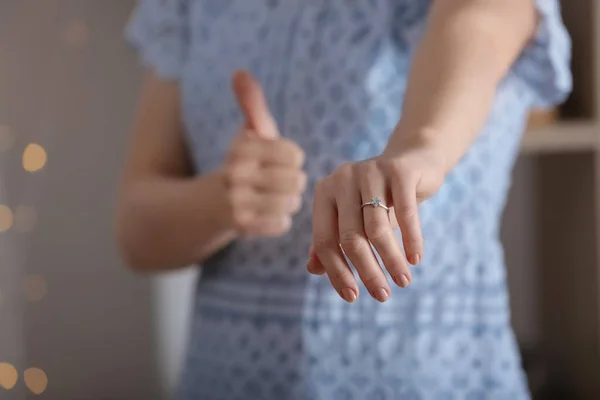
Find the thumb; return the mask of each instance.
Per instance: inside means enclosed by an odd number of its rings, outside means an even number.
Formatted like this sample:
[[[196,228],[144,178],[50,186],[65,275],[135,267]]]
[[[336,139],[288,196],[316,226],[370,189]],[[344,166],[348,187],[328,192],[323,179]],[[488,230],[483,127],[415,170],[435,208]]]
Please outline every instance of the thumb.
[[[234,75],[232,81],[233,91],[240,108],[244,114],[247,128],[256,132],[260,137],[268,139],[277,139],[280,135],[275,121],[270,111],[262,89],[260,85],[250,73],[246,71],[237,71]]]

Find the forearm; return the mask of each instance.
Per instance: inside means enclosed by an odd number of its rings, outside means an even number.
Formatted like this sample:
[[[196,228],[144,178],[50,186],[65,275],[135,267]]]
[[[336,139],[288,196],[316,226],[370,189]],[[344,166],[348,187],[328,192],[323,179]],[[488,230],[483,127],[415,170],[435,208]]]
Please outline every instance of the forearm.
[[[493,102],[497,86],[532,35],[535,27],[536,19],[532,0],[508,0],[498,1],[476,0],[438,0],[433,6],[425,35],[416,53],[408,83],[402,118],[388,146],[387,152],[396,152],[407,146],[422,144],[439,147],[445,163],[449,169],[456,164],[475,139],[487,118]]]
[[[215,172],[202,177],[193,179],[157,178],[141,180],[128,188],[121,202],[118,219],[118,230],[119,242],[123,253],[131,267],[137,270],[148,271],[167,270],[186,266],[205,259],[232,241],[236,235],[232,223],[221,172]]]

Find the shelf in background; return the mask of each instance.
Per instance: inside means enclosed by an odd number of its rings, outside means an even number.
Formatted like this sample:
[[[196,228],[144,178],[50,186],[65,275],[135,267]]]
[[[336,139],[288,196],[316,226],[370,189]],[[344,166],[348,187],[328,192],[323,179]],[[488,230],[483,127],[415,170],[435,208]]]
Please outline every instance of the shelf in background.
[[[541,128],[527,131],[522,139],[521,150],[524,154],[562,153],[567,152],[594,151],[599,148],[599,139],[600,125],[594,121],[588,122],[561,122]]]

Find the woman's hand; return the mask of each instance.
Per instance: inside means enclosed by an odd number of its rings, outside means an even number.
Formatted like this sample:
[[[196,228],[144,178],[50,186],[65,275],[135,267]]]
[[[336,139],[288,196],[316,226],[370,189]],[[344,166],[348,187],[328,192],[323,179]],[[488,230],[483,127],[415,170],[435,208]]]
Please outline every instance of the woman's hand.
[[[305,156],[301,148],[296,144],[286,139],[281,138],[275,122],[270,112],[262,90],[258,82],[247,72],[237,72],[233,79],[233,88],[240,107],[245,115],[246,123],[240,130],[229,151],[224,171],[232,219],[235,229],[243,235],[256,236],[278,236],[287,232],[291,226],[291,216],[301,209],[301,196],[306,187],[307,179],[306,175],[302,170]]]
[[[446,172],[462,158],[474,141],[487,119],[495,97],[497,87],[534,32],[536,24],[536,12],[532,1],[511,0],[495,2],[477,1],[442,1],[432,2],[427,28],[414,55],[402,112],[402,118],[384,154],[372,160],[343,166],[317,185],[314,203],[314,246],[308,265],[312,273],[327,273],[333,286],[344,299],[351,302],[358,297],[358,287],[353,274],[346,262],[344,252],[350,259],[372,296],[384,302],[390,294],[388,283],[371,249],[371,243],[380,255],[384,265],[397,284],[404,287],[410,283],[411,275],[401,248],[392,231],[392,224],[385,209],[371,206],[360,207],[377,196],[388,206],[394,206],[396,216],[388,215],[399,223],[407,259],[415,265],[423,258],[423,242],[417,208],[419,202],[433,195],[442,183]],[[506,29],[508,22],[515,26],[509,33]]]
[[[423,256],[423,241],[418,212],[418,204],[433,195],[440,187],[447,172],[442,152],[427,144],[405,145],[401,151],[386,150],[381,156],[366,161],[342,165],[332,174],[318,183],[315,190],[314,207],[313,249],[308,264],[308,271],[314,274],[327,273],[332,285],[343,299],[351,303],[357,299],[359,292],[356,279],[345,258],[344,253],[354,266],[372,297],[383,303],[391,296],[389,284],[373,252],[371,245],[376,249],[385,267],[397,285],[404,288],[411,283],[411,274],[407,261],[414,265],[419,263]],[[390,211],[368,204],[373,198],[379,198]],[[393,230],[397,225],[401,228],[404,253]]]

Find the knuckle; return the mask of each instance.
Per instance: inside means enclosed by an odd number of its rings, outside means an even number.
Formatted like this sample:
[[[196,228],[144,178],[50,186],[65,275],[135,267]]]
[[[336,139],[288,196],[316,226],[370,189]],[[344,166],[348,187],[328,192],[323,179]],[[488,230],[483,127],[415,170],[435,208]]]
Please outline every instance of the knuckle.
[[[287,233],[280,218],[268,217],[262,216],[256,216],[252,222],[252,226],[256,232],[260,232],[260,236],[267,237],[277,237]]]
[[[385,158],[379,158],[374,161],[374,162],[377,168],[381,170],[388,170],[394,167],[396,160],[392,160]]]
[[[278,231],[281,234],[288,233],[292,226],[292,221],[290,217],[283,217],[278,221],[277,225]]]
[[[397,159],[399,160],[388,161],[388,164],[384,168],[395,180],[404,182],[408,182],[412,181],[416,174],[413,167],[406,160],[402,159]]]
[[[345,180],[352,179],[352,178],[354,174],[354,166],[350,163],[346,163],[337,168],[334,174],[336,180]]]
[[[299,212],[302,207],[302,198],[299,196],[293,196],[289,202],[290,204],[290,211],[291,213],[295,213]]]
[[[348,163],[341,166],[336,170],[332,176],[333,187],[337,192],[341,192],[345,188],[354,181],[354,176],[355,172],[354,170],[354,166]]]
[[[377,241],[386,238],[389,234],[391,229],[389,224],[382,221],[374,220],[375,221],[365,222],[365,232],[370,241]]]
[[[314,237],[314,249],[317,254],[321,254],[325,251],[330,250],[334,248],[338,245],[334,239],[328,235],[323,235],[315,234]]]
[[[244,174],[245,176],[243,169],[239,167],[237,163],[233,163],[229,165],[228,166],[225,172],[226,180],[230,185],[234,185],[239,184],[239,183],[244,181]]]
[[[294,158],[295,162],[294,165],[300,167],[305,164],[306,156],[303,150],[298,147],[298,148],[295,152]]]
[[[234,182],[232,178],[234,165],[230,163],[227,163],[226,167],[225,167],[223,175],[225,186],[229,188],[231,186],[235,183]]]
[[[385,160],[384,168],[390,168],[398,170],[405,170],[410,168],[410,163],[407,159],[403,157],[399,157],[391,160]]]
[[[243,230],[248,228],[250,224],[252,219],[250,214],[244,210],[234,210],[233,215],[233,221],[236,228],[241,229]]]
[[[308,181],[308,177],[306,173],[302,171],[298,174],[297,181],[297,189],[299,193],[301,193],[305,191],[307,186]]]
[[[298,146],[295,142],[288,138],[280,138],[274,142],[276,145],[281,146],[284,150],[291,151],[295,150]]]
[[[228,164],[237,168],[244,165],[248,165],[252,163],[256,163],[260,158],[260,154],[255,146],[247,146],[245,147],[236,149],[231,152],[228,159]]]
[[[360,164],[360,174],[363,176],[372,176],[373,174],[377,174],[380,170],[379,164],[377,164],[381,161],[375,160],[368,160],[361,163]]]
[[[314,197],[315,199],[320,198],[327,195],[329,188],[329,183],[327,179],[323,179],[321,180],[320,180],[316,183],[314,193]]]
[[[345,282],[351,279],[352,278],[351,273],[349,270],[340,268],[341,269],[337,269],[333,272],[331,277],[332,277],[334,281],[341,282]]]
[[[413,219],[417,214],[417,209],[411,206],[406,205],[406,206],[401,205],[400,207],[395,208],[395,210],[396,216],[400,218],[405,220],[409,219]]]
[[[421,240],[420,236],[416,235],[412,234],[414,235],[408,235],[407,237],[403,238],[403,242],[404,242],[406,246],[414,249],[416,248],[420,248],[422,244],[422,240]]]
[[[234,157],[242,156],[245,152],[251,145],[253,141],[250,135],[246,135],[242,134],[237,136],[229,150],[230,155]]]
[[[367,244],[365,238],[359,232],[351,230],[341,232],[340,237],[340,243],[344,251],[349,254],[356,254],[360,252],[365,249]]]
[[[377,280],[378,280],[379,276],[377,274],[373,273],[369,273],[367,274],[363,274],[363,276],[361,276],[361,279],[366,286],[369,286],[369,284]]]
[[[236,142],[228,151],[227,155],[227,159],[230,164],[234,164],[237,161],[242,158],[243,150]]]
[[[361,187],[365,188],[370,187],[373,179],[380,180],[378,178],[381,174],[381,172],[377,166],[375,161],[371,160],[368,160],[357,165],[356,172],[355,171],[356,178],[355,180]]]
[[[228,196],[229,203],[235,208],[238,208],[243,202],[246,197],[242,191],[240,190],[233,189],[229,191]]]
[[[286,155],[290,157],[292,164],[299,167],[304,164],[305,159],[305,155],[304,151],[298,144],[293,141],[289,139],[281,139],[280,141],[282,146],[282,150]]]
[[[236,193],[234,190],[230,190],[227,194],[226,198],[229,205],[233,210],[234,211],[236,210],[237,202]]]

